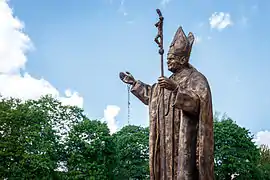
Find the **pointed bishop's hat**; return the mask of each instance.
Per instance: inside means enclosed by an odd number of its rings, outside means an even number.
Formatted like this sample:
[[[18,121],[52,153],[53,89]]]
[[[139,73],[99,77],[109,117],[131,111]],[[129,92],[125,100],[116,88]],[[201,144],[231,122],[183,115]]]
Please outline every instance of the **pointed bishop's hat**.
[[[194,42],[194,37],[193,33],[189,32],[188,37],[186,37],[186,36],[181,26],[180,26],[177,31],[170,46],[168,54],[174,54],[176,56],[182,56],[184,55],[189,58],[191,52],[192,46]]]

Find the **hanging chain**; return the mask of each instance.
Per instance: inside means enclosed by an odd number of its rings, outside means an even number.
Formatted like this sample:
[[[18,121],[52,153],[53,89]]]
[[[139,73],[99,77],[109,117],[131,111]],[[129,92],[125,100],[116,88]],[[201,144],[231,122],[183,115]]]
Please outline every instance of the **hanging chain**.
[[[130,123],[130,85],[127,85],[128,97],[128,126]]]

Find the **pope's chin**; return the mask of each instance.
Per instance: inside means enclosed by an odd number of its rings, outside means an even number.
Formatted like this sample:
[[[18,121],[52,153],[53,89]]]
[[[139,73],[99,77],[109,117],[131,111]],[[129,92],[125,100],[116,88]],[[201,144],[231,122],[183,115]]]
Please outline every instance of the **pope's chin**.
[[[175,73],[176,72],[176,68],[174,66],[170,65],[168,65],[168,70],[173,73]]]

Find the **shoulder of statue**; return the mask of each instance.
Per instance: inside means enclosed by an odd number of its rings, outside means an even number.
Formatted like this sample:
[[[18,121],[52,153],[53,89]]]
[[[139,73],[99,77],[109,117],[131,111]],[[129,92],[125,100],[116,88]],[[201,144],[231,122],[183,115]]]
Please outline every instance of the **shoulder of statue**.
[[[201,98],[205,98],[209,96],[206,95],[211,95],[211,92],[209,84],[207,79],[202,73],[198,71],[194,71],[191,76],[190,79],[189,83],[192,89],[194,89],[197,93],[198,94],[199,94]]]
[[[205,74],[203,74],[197,70],[195,72],[194,70],[192,74],[191,75],[191,79],[196,79],[202,81],[204,81],[208,83],[208,81],[206,77],[203,75]]]

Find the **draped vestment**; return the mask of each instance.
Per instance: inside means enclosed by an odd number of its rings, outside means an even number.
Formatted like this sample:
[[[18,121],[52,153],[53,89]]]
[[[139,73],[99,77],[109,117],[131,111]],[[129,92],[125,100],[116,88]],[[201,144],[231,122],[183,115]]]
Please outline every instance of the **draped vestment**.
[[[207,79],[193,67],[189,66],[180,72],[174,74],[169,78],[176,82],[178,86],[174,91],[164,89],[164,108],[162,103],[161,88],[156,84],[150,86],[138,80],[131,88],[132,93],[145,104],[149,106],[150,126],[149,149],[150,180],[214,180],[214,160],[213,123],[213,119],[211,93]],[[164,124],[162,127],[162,120]]]

